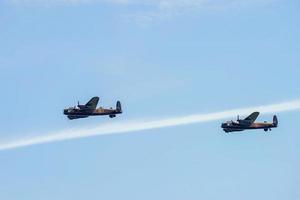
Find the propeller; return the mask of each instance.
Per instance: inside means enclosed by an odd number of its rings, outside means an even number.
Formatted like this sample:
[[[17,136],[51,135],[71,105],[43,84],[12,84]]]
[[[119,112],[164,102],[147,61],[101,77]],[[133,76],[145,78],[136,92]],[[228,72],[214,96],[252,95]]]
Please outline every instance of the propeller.
[[[240,119],[239,114],[237,117],[237,121],[241,120]]]

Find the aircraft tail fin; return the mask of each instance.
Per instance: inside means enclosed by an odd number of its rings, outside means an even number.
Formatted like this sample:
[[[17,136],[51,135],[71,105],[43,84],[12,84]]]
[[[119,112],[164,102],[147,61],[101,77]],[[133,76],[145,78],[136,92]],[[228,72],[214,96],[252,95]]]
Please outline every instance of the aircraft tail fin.
[[[122,102],[118,101],[117,100],[116,107],[117,112],[123,113],[122,112],[122,108],[121,103]]]
[[[276,115],[274,115],[273,118],[273,124],[276,128],[278,125],[278,119]]]

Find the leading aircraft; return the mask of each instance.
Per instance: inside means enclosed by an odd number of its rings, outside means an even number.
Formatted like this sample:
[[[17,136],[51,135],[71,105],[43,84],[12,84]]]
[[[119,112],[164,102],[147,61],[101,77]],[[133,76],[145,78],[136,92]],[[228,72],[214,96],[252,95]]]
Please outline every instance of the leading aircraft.
[[[110,108],[111,109],[107,109],[100,107],[101,108],[96,108],[99,101],[99,97],[93,97],[89,102],[84,105],[81,105],[80,106],[79,101],[77,106],[68,108],[69,109],[64,109],[63,113],[71,120],[82,118],[86,118],[90,116],[108,115],[111,119],[112,118],[116,117],[117,114],[121,114],[122,112],[121,104],[120,101],[117,101],[116,105],[116,109]]]
[[[231,132],[235,132],[247,130],[256,129],[262,129],[266,132],[270,130],[270,132],[272,128],[277,128],[278,126],[278,120],[276,115],[273,116],[273,121],[272,123],[264,122],[259,122],[255,123],[255,122],[258,117],[260,113],[259,112],[255,112],[251,114],[251,115],[244,119],[239,119],[239,115],[237,121],[229,121],[225,123],[222,123],[221,127],[226,133]]]

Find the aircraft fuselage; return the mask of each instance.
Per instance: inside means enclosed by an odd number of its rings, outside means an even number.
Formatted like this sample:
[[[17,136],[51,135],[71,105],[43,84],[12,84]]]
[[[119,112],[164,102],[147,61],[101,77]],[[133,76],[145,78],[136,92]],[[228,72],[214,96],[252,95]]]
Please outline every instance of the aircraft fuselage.
[[[69,119],[74,120],[72,119],[86,118],[90,116],[100,116],[107,115],[111,118],[117,117],[116,116],[117,114],[121,114],[122,112],[121,104],[118,100],[116,107],[116,109],[111,108],[109,109],[101,108],[103,107],[97,108],[91,108],[85,105],[80,105],[66,109],[65,108],[63,112]],[[96,107],[96,104],[94,104],[94,107]],[[97,98],[96,100],[98,101]]]
[[[94,116],[109,115],[111,118],[118,114],[120,114],[123,112],[113,109],[106,109],[100,108],[92,110],[88,109],[80,109],[74,108],[64,109],[64,114],[68,116],[68,117],[72,119],[73,118],[85,118],[90,116]]]
[[[228,123],[223,123],[221,127],[222,127],[225,132],[237,132],[246,130],[261,129],[265,130],[266,131],[270,130],[271,128],[275,128],[278,126],[272,123],[254,123],[248,126],[245,126],[241,125],[237,122],[226,122]]]

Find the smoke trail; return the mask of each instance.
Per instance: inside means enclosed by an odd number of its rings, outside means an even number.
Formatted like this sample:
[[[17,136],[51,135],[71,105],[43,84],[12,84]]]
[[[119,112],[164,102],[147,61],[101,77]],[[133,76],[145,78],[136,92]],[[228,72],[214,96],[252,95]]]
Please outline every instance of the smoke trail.
[[[238,114],[243,115],[247,115],[254,111],[259,111],[263,114],[284,112],[296,110],[300,109],[300,100],[296,100],[298,101],[293,101],[277,104],[237,109],[219,112],[204,114],[191,115],[182,117],[177,117],[165,119],[153,120],[135,121],[131,121],[115,123],[110,123],[97,126],[93,127],[86,127],[78,129],[73,129],[57,131],[54,131],[50,133],[39,136],[35,136],[26,138],[21,138],[14,140],[0,143],[0,150],[5,150],[18,148],[28,146],[61,141],[79,138],[101,135],[114,134],[118,134],[138,131],[154,129],[198,123],[200,123],[218,120],[234,117]]]

